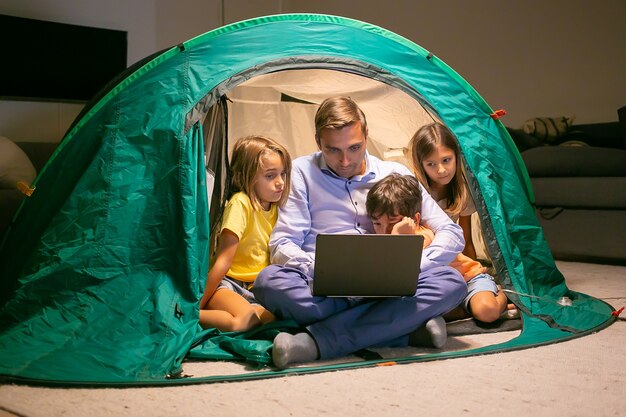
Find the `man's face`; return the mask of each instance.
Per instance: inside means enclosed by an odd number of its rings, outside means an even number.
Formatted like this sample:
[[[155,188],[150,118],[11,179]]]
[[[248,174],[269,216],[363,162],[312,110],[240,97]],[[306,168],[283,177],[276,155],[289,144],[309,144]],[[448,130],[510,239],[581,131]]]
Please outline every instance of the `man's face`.
[[[329,168],[338,175],[345,178],[350,178],[356,175],[360,175],[364,173],[365,167],[366,135],[362,132],[360,121],[339,129],[324,129],[320,132],[318,145]]]

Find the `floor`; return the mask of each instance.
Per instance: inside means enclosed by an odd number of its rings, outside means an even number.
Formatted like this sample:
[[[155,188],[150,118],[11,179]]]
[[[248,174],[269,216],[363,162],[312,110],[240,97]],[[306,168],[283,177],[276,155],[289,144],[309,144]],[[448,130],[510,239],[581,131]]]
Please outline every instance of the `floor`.
[[[13,385],[0,385],[0,417],[73,416],[225,416],[334,416],[357,415],[361,417],[376,416],[517,416],[626,416],[626,314],[622,312],[622,317],[608,328],[593,334],[565,342],[511,352],[386,367],[367,368],[239,382],[152,388],[61,389]],[[568,262],[556,262],[570,288],[603,299],[617,309],[626,305],[626,267]],[[513,337],[516,332],[508,332],[494,337]],[[192,363],[190,370],[206,373],[206,369],[195,369]],[[223,370],[229,371],[226,364],[221,364]]]

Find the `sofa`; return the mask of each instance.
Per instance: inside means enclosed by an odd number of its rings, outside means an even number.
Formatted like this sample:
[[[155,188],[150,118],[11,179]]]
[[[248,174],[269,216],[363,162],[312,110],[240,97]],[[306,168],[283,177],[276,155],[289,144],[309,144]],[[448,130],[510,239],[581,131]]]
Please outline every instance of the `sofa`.
[[[555,259],[574,261],[593,262],[626,265],[626,106],[618,110],[619,122],[573,125],[568,127],[565,133],[548,141],[538,138],[519,129],[508,129],[521,154],[529,175],[535,199],[535,209],[549,247]]]
[[[0,136],[0,241],[15,214],[26,195],[15,186],[18,181],[23,181],[29,186],[35,178],[36,174],[40,172],[58,145],[58,143],[44,142],[14,142]]]

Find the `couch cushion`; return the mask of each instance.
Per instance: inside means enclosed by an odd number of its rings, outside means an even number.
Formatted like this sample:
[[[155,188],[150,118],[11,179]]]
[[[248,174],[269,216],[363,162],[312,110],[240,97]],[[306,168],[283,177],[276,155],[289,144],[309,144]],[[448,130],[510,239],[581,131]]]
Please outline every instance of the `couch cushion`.
[[[530,177],[626,177],[626,150],[607,148],[583,146],[543,146],[527,150],[521,153]]]
[[[626,224],[623,220],[626,215],[626,210],[580,210],[568,209],[551,211],[538,208],[537,214],[548,244],[555,259],[597,262],[626,265]]]
[[[626,210],[626,177],[534,177],[531,181],[537,207],[553,207],[587,209],[613,209]]]
[[[36,170],[28,157],[20,147],[7,138],[0,136],[0,189],[16,189],[17,183],[21,181],[29,185],[33,182],[36,176]]]

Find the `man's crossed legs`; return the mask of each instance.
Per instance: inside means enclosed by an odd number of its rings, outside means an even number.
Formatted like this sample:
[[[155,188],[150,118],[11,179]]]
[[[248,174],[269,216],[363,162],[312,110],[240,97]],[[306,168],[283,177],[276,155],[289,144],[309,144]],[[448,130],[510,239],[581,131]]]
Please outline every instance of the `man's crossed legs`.
[[[428,322],[439,341],[433,341],[435,346],[441,346],[441,330],[445,344],[445,324],[443,320],[429,321],[451,310],[461,302],[467,293],[467,287],[461,275],[449,266],[436,267],[420,274],[416,294],[412,297],[379,298],[372,300],[312,296],[309,284],[313,279],[303,274],[298,270],[277,265],[270,265],[261,271],[255,281],[253,291],[256,299],[279,318],[292,320],[305,327],[307,332],[295,335],[279,334],[274,341],[273,359],[277,367],[284,368],[290,363],[343,356],[367,347],[380,346],[399,347],[409,345],[411,336],[412,345],[416,342],[415,331]]]

